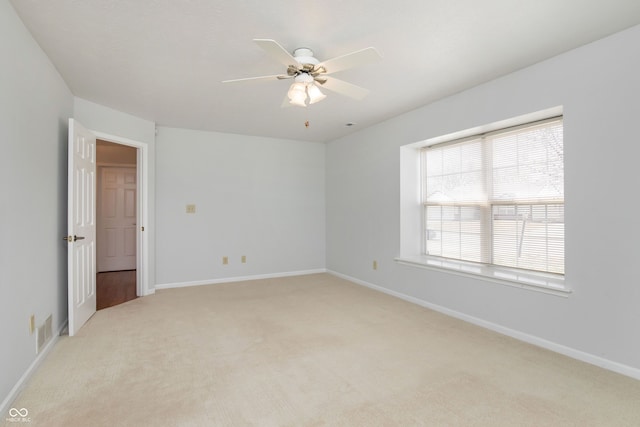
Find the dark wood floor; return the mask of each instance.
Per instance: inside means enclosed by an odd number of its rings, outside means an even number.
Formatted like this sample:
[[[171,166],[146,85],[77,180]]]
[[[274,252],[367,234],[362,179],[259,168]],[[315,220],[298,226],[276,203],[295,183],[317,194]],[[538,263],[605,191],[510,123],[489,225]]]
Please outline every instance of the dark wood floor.
[[[136,293],[136,270],[130,270],[126,271],[105,272],[97,274],[96,287],[96,300],[97,310],[117,305],[137,298]]]

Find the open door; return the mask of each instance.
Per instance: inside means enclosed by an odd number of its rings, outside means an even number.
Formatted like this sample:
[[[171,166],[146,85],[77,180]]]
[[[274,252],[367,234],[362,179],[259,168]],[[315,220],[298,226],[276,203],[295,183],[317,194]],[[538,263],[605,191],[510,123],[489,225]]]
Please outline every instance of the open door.
[[[96,137],[73,119],[69,119],[68,164],[68,234],[65,238],[68,243],[68,315],[69,335],[73,336],[88,320],[96,311],[96,198],[95,194],[96,182]]]

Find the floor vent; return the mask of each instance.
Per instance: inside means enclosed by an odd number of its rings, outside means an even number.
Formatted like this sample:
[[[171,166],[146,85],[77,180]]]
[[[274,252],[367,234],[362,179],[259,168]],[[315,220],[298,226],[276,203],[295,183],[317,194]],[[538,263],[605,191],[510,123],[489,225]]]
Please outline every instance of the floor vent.
[[[45,344],[45,325],[43,324],[37,328],[36,341],[36,354],[39,354],[40,352],[43,348]]]
[[[45,343],[49,341],[52,337],[52,315],[49,315],[45,321],[44,325],[45,327],[45,334],[44,339],[45,337]]]
[[[47,343],[52,337],[52,315],[49,315],[43,324],[37,328],[36,341],[36,354],[39,354]]]

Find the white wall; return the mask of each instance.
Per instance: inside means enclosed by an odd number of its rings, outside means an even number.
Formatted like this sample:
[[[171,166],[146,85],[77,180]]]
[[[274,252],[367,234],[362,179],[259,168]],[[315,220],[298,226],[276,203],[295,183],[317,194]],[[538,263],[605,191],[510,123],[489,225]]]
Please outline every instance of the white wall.
[[[325,145],[321,144],[162,127],[158,131],[157,140],[156,212],[157,218],[157,283],[161,285],[203,282],[214,279],[276,274],[321,269],[325,267]],[[186,204],[196,204],[196,214],[186,214]],[[222,265],[223,256],[229,257],[229,265]],[[247,264],[240,263],[242,254],[247,257]]]
[[[640,287],[638,277],[640,230],[637,213],[629,199],[638,194],[640,146],[638,131],[640,116],[640,26],[628,30],[424,107],[331,143],[327,147],[327,269],[454,311],[552,344],[557,349],[568,348],[567,354],[584,354],[596,362],[605,361],[608,367],[640,378]],[[400,146],[560,105],[564,107],[566,222],[566,282],[574,291],[567,299],[464,277],[397,264],[393,260],[400,252]],[[372,270],[372,259],[379,260],[379,270]]]
[[[155,137],[155,122],[127,114],[119,111],[75,96],[74,101],[74,111],[75,119],[88,129],[105,133],[110,135],[117,136],[148,144],[153,148]]]
[[[0,0],[0,114],[0,181],[3,187],[0,202],[0,370],[0,417],[4,417],[2,402],[36,358],[35,347],[35,335],[29,334],[29,316],[34,313],[37,325],[41,325],[49,314],[53,314],[53,329],[56,334],[67,319],[66,244],[62,239],[66,232],[66,178],[68,118],[72,116],[73,97],[62,78],[25,28],[8,1]]]

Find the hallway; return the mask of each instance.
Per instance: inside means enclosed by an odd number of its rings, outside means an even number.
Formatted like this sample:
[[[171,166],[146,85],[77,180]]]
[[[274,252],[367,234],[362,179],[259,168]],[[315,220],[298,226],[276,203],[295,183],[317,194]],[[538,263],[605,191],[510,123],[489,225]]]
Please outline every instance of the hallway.
[[[97,310],[99,310],[120,304],[137,298],[136,291],[136,270],[127,270],[125,271],[102,272],[97,274],[96,285],[96,300]]]

